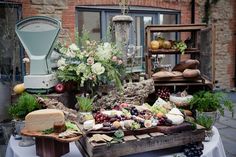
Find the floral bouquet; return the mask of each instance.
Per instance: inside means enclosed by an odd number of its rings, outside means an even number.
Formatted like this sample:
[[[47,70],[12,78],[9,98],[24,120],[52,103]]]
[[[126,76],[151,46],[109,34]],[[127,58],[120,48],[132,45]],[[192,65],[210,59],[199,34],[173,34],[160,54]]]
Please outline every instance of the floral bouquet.
[[[110,84],[115,83],[116,86],[121,89],[122,86],[120,78],[123,72],[125,72],[125,68],[121,59],[122,53],[116,46],[112,44],[107,42],[103,43],[98,43],[95,41],[91,41],[87,39],[86,40],[82,37],[79,42],[78,46],[74,43],[68,46],[60,44],[58,48],[61,54],[61,56],[57,63],[58,65],[58,69],[57,76],[62,82],[73,81],[77,82],[81,87],[90,86],[88,88],[92,89],[93,87],[105,84]]]

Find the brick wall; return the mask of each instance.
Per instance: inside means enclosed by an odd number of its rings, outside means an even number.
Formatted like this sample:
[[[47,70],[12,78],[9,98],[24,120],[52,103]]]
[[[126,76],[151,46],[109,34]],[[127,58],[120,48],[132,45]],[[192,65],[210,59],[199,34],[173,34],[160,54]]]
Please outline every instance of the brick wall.
[[[76,15],[75,17],[76,12],[75,8],[76,6],[91,5],[118,5],[118,0],[21,0],[23,11],[23,17],[26,17],[34,15],[42,15],[46,16],[55,17],[61,20],[62,22],[63,31],[61,32],[61,36],[65,37],[69,35],[72,39],[74,38],[75,26],[75,21]],[[149,0],[131,0],[131,6],[137,6],[154,7],[171,9],[180,10],[181,12],[181,23],[186,23],[186,24],[191,22],[191,6],[190,4],[191,0],[155,0],[157,1]],[[199,7],[196,7],[196,23],[199,23]]]
[[[216,67],[216,78],[219,82],[220,87],[228,89],[234,87],[235,56],[235,35],[233,39],[233,34],[235,31],[235,15],[233,16],[233,6],[235,6],[235,0],[220,0],[212,9],[212,13],[210,19],[210,23],[216,25]],[[85,5],[118,5],[118,0],[16,0],[17,2],[22,3],[23,17],[35,15],[43,15],[48,16],[55,17],[61,20],[63,29],[60,35],[62,37],[69,37],[74,38],[76,12],[75,7]],[[191,23],[191,6],[190,4],[191,0],[131,0],[131,6],[137,6],[154,7],[171,9],[175,9],[181,11],[181,23],[186,24]],[[200,23],[203,15],[203,5],[205,0],[196,0],[195,23]],[[186,38],[186,35],[182,35],[181,38]],[[235,14],[235,8],[234,13]]]
[[[234,36],[236,25],[235,26],[236,18],[235,13],[236,5],[236,1],[234,0],[220,0],[214,5],[212,5],[209,23],[215,25],[216,28],[215,33],[215,78],[218,82],[218,85],[223,89],[230,89],[234,87],[235,86],[234,82],[235,70],[235,34]],[[203,8],[204,1],[202,1],[203,3],[201,8]]]

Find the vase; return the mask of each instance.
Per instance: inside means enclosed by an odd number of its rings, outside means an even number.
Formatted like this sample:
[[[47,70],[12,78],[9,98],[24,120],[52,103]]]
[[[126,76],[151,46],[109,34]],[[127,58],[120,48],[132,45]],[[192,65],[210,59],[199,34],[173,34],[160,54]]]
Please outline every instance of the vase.
[[[210,117],[213,121],[213,126],[214,124],[217,120],[218,120],[220,115],[218,111],[206,112],[201,112],[197,110],[196,111],[196,119],[201,115],[208,117]]]
[[[15,122],[15,133],[17,133],[13,136],[15,136],[15,139],[20,140],[22,140],[17,144],[21,147],[26,147],[31,146],[35,144],[35,142],[33,138],[34,137],[30,137],[21,135],[21,131],[24,127],[25,125],[25,121],[17,120]]]
[[[85,121],[93,119],[93,117],[92,112],[80,112],[79,110],[78,115],[78,119],[79,123],[83,124]]]

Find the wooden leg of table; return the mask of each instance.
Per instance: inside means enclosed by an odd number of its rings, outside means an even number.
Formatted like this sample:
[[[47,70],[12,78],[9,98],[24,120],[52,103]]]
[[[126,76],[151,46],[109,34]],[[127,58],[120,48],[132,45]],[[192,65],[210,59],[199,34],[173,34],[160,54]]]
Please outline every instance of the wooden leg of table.
[[[44,138],[36,137],[35,141],[36,145],[36,155],[40,156],[41,157],[59,157],[69,152],[69,143],[66,143],[60,142],[50,138]]]

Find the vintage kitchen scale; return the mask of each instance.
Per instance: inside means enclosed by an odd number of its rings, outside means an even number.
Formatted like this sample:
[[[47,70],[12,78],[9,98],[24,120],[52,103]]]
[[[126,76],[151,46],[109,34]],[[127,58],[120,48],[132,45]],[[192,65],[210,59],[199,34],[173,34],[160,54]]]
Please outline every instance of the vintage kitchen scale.
[[[54,44],[58,36],[61,26],[61,22],[52,18],[41,16],[33,16],[35,17],[30,17],[22,20],[16,24],[15,30],[27,54],[30,59],[30,74],[25,76],[24,77],[24,86],[28,92],[37,93],[46,93],[50,91],[57,83],[56,74],[52,72],[50,57],[54,48]]]

